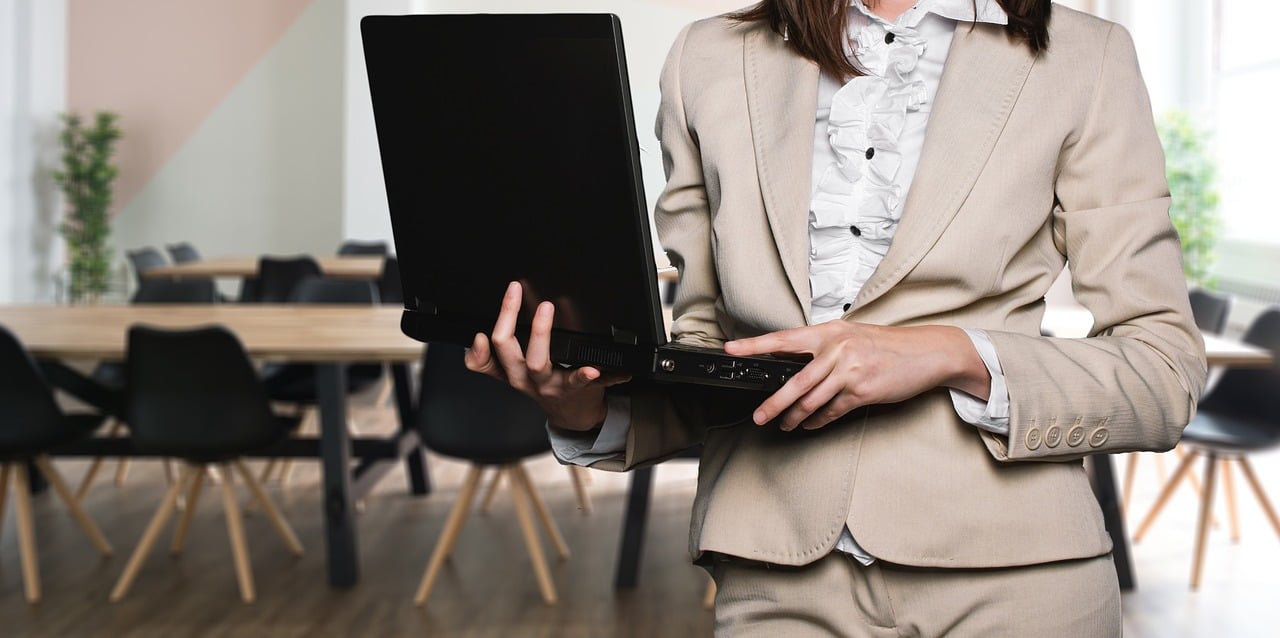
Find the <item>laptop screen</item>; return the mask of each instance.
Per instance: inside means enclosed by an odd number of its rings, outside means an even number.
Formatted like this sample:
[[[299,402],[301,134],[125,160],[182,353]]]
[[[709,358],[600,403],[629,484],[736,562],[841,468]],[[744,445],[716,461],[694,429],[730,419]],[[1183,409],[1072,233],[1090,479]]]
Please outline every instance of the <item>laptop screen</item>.
[[[408,307],[488,333],[508,281],[521,281],[526,289],[521,321],[526,328],[538,301],[556,302],[556,329],[597,336],[633,335],[642,343],[665,342],[657,298],[657,285],[619,22],[612,15],[493,15],[369,16],[361,22],[363,41],[386,188]]]

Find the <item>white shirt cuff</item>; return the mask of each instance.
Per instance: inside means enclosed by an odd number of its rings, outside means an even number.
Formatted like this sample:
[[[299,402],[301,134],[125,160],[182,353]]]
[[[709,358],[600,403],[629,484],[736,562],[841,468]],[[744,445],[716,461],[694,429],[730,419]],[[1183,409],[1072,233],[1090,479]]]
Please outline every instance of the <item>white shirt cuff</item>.
[[[625,451],[627,438],[630,427],[630,397],[623,395],[606,395],[608,410],[604,422],[598,432],[575,433],[571,431],[552,427],[548,424],[547,429],[554,455],[561,463],[586,466],[601,460],[611,458]]]
[[[951,389],[950,393],[954,408],[961,419],[970,424],[993,433],[1007,435],[1009,431],[1009,416],[1010,404],[1006,382],[994,345],[985,331],[964,329],[991,375],[991,384],[988,401],[983,401],[959,390]]]

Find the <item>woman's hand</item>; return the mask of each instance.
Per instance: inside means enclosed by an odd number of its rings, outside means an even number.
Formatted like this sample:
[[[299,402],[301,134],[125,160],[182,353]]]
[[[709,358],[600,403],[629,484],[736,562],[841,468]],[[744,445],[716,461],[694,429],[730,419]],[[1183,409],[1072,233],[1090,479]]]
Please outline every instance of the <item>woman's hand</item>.
[[[760,426],[780,416],[780,429],[817,429],[864,405],[899,402],[939,386],[952,387],[985,400],[990,390],[990,374],[964,330],[945,326],[889,327],[835,320],[818,325],[786,330],[725,343],[726,353],[737,356],[768,354],[810,354],[814,359],[757,408],[753,415],[754,422]]]
[[[604,391],[607,387],[630,380],[628,376],[604,374],[593,366],[567,370],[551,362],[549,352],[555,308],[549,301],[539,304],[533,319],[527,353],[522,351],[514,333],[521,304],[522,292],[519,282],[511,282],[503,298],[491,339],[478,332],[464,359],[467,368],[501,380],[534,399],[547,414],[552,425],[569,430],[586,431],[602,424],[607,413]]]

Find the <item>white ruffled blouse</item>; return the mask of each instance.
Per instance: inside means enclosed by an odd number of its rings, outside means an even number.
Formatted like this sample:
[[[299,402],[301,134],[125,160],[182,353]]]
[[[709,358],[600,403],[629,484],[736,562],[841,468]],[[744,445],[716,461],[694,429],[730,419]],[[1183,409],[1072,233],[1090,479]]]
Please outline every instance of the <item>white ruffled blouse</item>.
[[[849,49],[865,73],[842,85],[824,73],[820,80],[815,135],[809,229],[810,247],[811,323],[816,324],[841,317],[889,250],[921,152],[928,118],[957,23],[974,20],[973,0],[922,0],[891,23],[871,13],[860,0],[851,0]],[[995,0],[978,0],[977,21],[1005,24],[1008,19]]]

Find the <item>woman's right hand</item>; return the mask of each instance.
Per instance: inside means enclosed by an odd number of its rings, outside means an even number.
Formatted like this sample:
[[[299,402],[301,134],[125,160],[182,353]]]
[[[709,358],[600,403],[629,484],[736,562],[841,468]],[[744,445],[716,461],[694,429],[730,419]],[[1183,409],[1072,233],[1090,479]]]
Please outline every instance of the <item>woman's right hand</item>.
[[[595,367],[563,368],[550,361],[550,339],[555,309],[551,302],[541,302],[534,315],[527,352],[523,352],[514,334],[521,305],[522,289],[518,282],[512,282],[503,297],[500,312],[490,338],[478,332],[464,359],[467,368],[505,382],[535,400],[547,414],[551,425],[568,430],[585,431],[601,426],[607,413],[605,388],[630,380],[628,376],[603,373]]]

